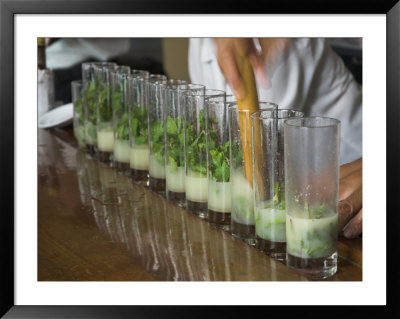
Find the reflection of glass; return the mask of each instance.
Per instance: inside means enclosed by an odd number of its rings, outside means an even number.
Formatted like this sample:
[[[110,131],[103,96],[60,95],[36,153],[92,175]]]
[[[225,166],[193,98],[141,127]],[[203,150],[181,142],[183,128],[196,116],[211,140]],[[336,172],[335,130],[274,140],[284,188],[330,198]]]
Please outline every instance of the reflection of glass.
[[[166,114],[165,125],[165,149],[166,171],[166,194],[168,200],[180,206],[184,206],[185,200],[185,179],[184,156],[184,146],[183,113],[185,106],[181,100],[183,93],[188,90],[203,92],[205,88],[203,85],[191,84],[184,84],[182,85],[168,85],[166,89],[166,96],[167,106],[165,110]]]
[[[257,242],[257,248],[265,252],[274,258],[281,260],[286,259],[286,218],[285,203],[284,180],[284,167],[283,124],[284,120],[293,117],[301,117],[304,113],[291,110],[273,110],[257,111],[251,114],[252,122],[253,170],[253,181],[255,197],[254,207],[255,219],[255,230]],[[258,153],[255,146],[260,145]]]
[[[229,232],[231,221],[231,195],[230,172],[229,143],[229,127],[227,102],[210,99],[206,105],[206,125],[207,147],[208,179],[208,221],[215,226],[220,227]]]
[[[83,105],[85,121],[85,139],[87,151],[90,155],[95,155],[97,148],[97,109],[98,97],[100,90],[100,85],[99,81],[95,76],[94,70],[96,66],[101,66],[105,67],[112,68],[116,67],[116,63],[110,62],[87,62],[82,64],[83,101]]]
[[[148,166],[149,158],[148,135],[148,130],[147,107],[145,101],[145,85],[150,73],[146,71],[138,71],[132,70],[131,74],[128,78],[128,85],[126,93],[127,95],[126,99],[128,104],[129,114],[129,129],[130,151],[130,163],[131,175],[134,181],[141,184],[146,185],[148,184]]]
[[[184,118],[185,172],[186,176],[185,179],[186,207],[188,211],[202,218],[207,218],[208,212],[207,204],[208,194],[207,164],[205,112],[205,108],[206,102],[210,100],[217,101],[221,101],[225,104],[225,92],[223,91],[206,89],[204,93],[196,91],[186,91],[183,97],[185,114]]]
[[[85,127],[83,110],[82,93],[82,80],[71,81],[71,88],[73,108],[73,127],[74,135],[78,143],[79,148],[82,148],[86,146],[85,141]]]
[[[250,112],[247,110],[239,110],[236,104],[232,104],[229,108],[229,115],[230,163],[231,199],[232,197],[231,208],[231,231],[233,236],[245,240],[248,244],[255,245],[255,229],[254,206],[253,180],[252,167],[251,144],[251,131]],[[277,104],[266,102],[259,102],[259,107],[261,110],[268,109],[277,109]],[[247,147],[242,147],[244,141]]]
[[[126,66],[119,66],[111,72],[111,87],[113,116],[114,142],[114,167],[118,170],[124,172],[129,171],[130,150],[129,139],[129,118],[128,105],[125,99],[125,95],[127,84],[127,78],[130,73],[130,68]]]
[[[160,194],[165,194],[165,158],[164,149],[165,145],[164,136],[164,112],[165,98],[164,93],[167,82],[166,76],[161,75],[152,75],[151,74],[146,86],[147,93],[146,96],[146,100],[148,111],[148,115],[149,153],[149,188],[154,191]]]
[[[88,167],[86,153],[82,150],[78,150],[76,153],[76,159],[78,183],[81,201],[81,204],[86,205],[90,200],[90,186],[88,172]]]
[[[338,217],[337,213],[338,193],[339,161],[340,129],[340,121],[335,119],[318,117],[289,119],[284,122],[285,168],[286,231],[287,247],[287,265],[297,270],[302,274],[315,279],[328,277],[334,275],[337,270],[337,223]]]

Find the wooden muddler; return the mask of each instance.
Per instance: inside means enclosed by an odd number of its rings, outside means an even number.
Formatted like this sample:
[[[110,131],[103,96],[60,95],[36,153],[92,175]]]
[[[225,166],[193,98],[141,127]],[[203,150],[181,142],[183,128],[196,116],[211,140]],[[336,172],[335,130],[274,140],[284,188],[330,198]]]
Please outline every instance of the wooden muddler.
[[[251,119],[250,114],[259,109],[258,98],[254,74],[252,66],[248,56],[245,52],[240,52],[238,49],[236,59],[241,76],[244,83],[245,90],[245,94],[243,98],[237,100],[238,111],[239,110],[248,112],[239,112],[239,123],[241,134],[241,140],[244,163],[246,178],[253,187],[252,149]],[[255,135],[256,137],[254,141],[255,155],[260,154],[261,147],[259,124],[257,121],[257,127],[255,127]],[[260,170],[256,169],[257,173]]]

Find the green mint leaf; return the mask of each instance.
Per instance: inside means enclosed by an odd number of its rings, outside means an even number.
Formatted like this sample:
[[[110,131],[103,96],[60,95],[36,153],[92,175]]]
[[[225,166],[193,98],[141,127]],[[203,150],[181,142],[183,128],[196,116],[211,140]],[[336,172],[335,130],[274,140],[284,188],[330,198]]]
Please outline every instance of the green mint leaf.
[[[170,168],[172,172],[176,172],[178,170],[178,166],[177,163],[172,156],[169,156],[168,160],[169,159]]]
[[[179,117],[176,118],[176,124],[179,132],[180,131],[181,131],[183,127],[183,122],[181,118]]]
[[[131,121],[132,136],[136,136],[138,135],[138,131],[139,121],[137,118],[133,118]]]
[[[114,112],[118,112],[120,110],[121,106],[121,101],[122,93],[120,92],[114,92],[113,101],[113,106]]]
[[[192,171],[200,173],[204,175],[208,174],[207,173],[207,170],[205,166],[204,165],[196,164],[197,165],[192,165],[191,168]]]
[[[143,106],[135,105],[134,108],[134,113],[136,117],[141,118],[147,118],[147,111],[145,107]]]
[[[148,141],[147,137],[143,136],[138,136],[134,138],[135,144],[139,146],[139,145],[143,145],[148,143]]]
[[[172,116],[168,116],[167,121],[167,133],[171,135],[176,135],[178,132],[178,127],[176,123],[171,117]]]
[[[159,142],[161,137],[163,136],[164,132],[163,126],[163,122],[159,121],[159,122],[154,123],[151,129],[151,138],[153,142],[154,143],[155,143]]]
[[[221,167],[221,181],[224,182],[228,182],[230,178],[230,168],[228,164],[224,161]]]
[[[317,219],[321,218],[326,214],[327,210],[328,209],[326,204],[321,204],[318,208],[312,211],[312,215],[311,213],[313,219]]]
[[[88,129],[88,134],[94,139],[98,138],[97,137],[97,131],[96,126],[92,126],[92,124]]]

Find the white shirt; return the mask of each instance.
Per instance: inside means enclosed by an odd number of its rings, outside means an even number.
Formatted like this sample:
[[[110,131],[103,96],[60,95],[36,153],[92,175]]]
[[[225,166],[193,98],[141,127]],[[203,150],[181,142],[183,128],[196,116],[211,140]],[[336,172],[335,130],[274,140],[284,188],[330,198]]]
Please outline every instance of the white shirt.
[[[304,112],[305,116],[323,116],[335,118],[341,121],[341,136],[340,159],[341,164],[353,161],[362,157],[362,95],[361,88],[341,59],[330,47],[323,38],[298,38],[292,42],[289,53],[280,60],[268,74],[272,85],[268,88],[264,88],[257,84],[259,100],[276,103],[282,109],[288,108]],[[204,84],[207,88],[224,90],[231,95],[232,91],[219,68],[215,52],[215,47],[213,39],[207,38],[191,38],[189,44],[189,71],[192,83]]]

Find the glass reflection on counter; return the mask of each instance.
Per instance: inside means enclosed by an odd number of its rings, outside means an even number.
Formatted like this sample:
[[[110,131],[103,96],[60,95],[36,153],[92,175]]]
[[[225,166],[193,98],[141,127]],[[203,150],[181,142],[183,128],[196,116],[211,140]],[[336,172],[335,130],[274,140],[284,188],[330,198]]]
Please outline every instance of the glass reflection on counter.
[[[267,273],[271,267],[262,255],[250,253],[252,248],[237,240],[228,233],[223,232],[191,214],[184,209],[169,202],[161,196],[140,185],[135,184],[129,177],[77,150],[76,157],[78,178],[81,202],[89,209],[102,236],[124,249],[131,258],[139,264],[157,280],[180,281],[194,281],[253,280],[259,276],[260,272],[265,272],[265,278],[275,278],[277,275]],[[240,265],[234,263],[236,249],[242,249]],[[254,263],[256,266],[257,277],[255,274]]]

